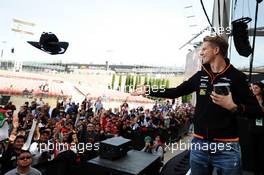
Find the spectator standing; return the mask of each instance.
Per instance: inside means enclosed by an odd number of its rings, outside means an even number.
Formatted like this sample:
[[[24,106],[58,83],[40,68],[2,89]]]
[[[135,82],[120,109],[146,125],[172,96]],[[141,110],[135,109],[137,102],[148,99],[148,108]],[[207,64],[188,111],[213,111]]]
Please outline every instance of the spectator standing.
[[[36,169],[32,167],[31,168],[32,161],[32,157],[30,152],[28,151],[24,151],[23,149],[17,159],[17,168],[11,170],[4,175],[42,175],[42,173]]]
[[[237,175],[241,174],[241,158],[237,122],[237,118],[242,116],[259,118],[263,117],[263,113],[249,89],[246,75],[241,72],[231,65],[227,57],[228,43],[222,36],[208,36],[204,38],[200,54],[202,58],[202,70],[196,73],[186,81],[175,88],[161,89],[157,91],[153,89],[149,89],[148,92],[150,96],[169,98],[173,99],[196,91],[197,100],[194,119],[194,131],[192,143],[196,145],[207,145],[209,149],[197,148],[191,149],[190,159],[191,171],[192,175],[197,175],[212,174],[213,169],[222,174],[228,174]],[[213,86],[221,84],[226,86],[224,88],[227,93],[218,92]],[[132,95],[146,95],[148,90],[144,88],[132,93]],[[218,149],[216,152],[208,146],[215,144],[217,148],[220,145],[225,145],[225,148]],[[229,145],[232,149],[227,149]]]
[[[253,160],[252,164],[254,165],[254,171],[255,175],[264,174],[264,129],[263,118],[256,118],[258,119],[252,120],[250,127],[250,145],[248,146],[251,146],[250,149],[253,152],[250,152],[250,157],[251,155]],[[258,102],[260,107],[261,107],[262,111],[264,111],[264,84],[260,82],[257,82],[253,83],[252,91]]]

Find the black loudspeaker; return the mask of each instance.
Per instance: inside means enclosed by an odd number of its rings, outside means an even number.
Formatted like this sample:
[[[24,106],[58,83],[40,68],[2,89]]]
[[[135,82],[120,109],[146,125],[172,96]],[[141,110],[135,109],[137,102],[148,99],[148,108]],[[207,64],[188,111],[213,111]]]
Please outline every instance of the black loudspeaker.
[[[250,45],[248,33],[248,27],[247,23],[249,23],[252,19],[248,17],[244,17],[246,18],[241,18],[236,20],[232,22],[232,33],[235,46],[236,49],[239,54],[240,55],[246,57],[247,57],[252,53],[252,49]]]
[[[129,146],[131,142],[131,140],[123,138],[124,137],[112,137],[114,138],[107,139],[103,141],[100,142],[100,151],[99,149],[100,154],[100,158],[104,158],[106,159],[113,160],[118,159],[125,156],[127,153],[129,149]]]

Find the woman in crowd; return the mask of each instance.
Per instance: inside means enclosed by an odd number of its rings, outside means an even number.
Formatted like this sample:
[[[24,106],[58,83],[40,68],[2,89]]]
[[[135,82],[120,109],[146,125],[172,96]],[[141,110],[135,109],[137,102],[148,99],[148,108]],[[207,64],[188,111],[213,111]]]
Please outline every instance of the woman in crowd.
[[[263,113],[264,111],[264,84],[260,82],[255,82],[257,83],[253,83],[253,85],[252,89],[253,93],[256,97],[258,101],[260,106],[261,106]]]
[[[252,148],[251,149],[253,153],[253,157],[254,163],[253,161],[254,167],[254,171],[255,175],[264,174],[264,149],[263,151],[264,145],[264,133],[263,118],[259,118],[255,120],[254,120],[252,124],[251,125],[250,131],[252,142],[251,140],[252,146]],[[263,112],[264,112],[264,84],[260,82],[255,82],[257,83],[253,83],[252,89],[253,93],[257,100]]]

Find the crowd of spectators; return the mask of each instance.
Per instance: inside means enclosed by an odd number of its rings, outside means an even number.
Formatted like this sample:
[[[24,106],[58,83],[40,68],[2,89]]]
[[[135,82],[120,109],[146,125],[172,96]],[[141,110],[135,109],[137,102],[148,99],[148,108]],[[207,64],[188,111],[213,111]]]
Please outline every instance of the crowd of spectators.
[[[152,109],[145,109],[141,107],[130,109],[129,105],[126,101],[118,108],[114,108],[104,109],[102,101],[99,97],[95,102],[86,97],[80,104],[74,102],[70,99],[59,101],[53,110],[42,98],[28,102],[19,108],[16,116],[14,112],[17,108],[11,102],[3,108],[6,112],[9,125],[9,138],[1,141],[0,151],[1,157],[1,173],[3,174],[15,168],[17,164],[17,159],[21,153],[22,147],[28,139],[30,130],[34,121],[38,122],[28,149],[32,156],[32,165],[43,173],[49,174],[49,170],[40,165],[55,161],[56,167],[49,166],[53,172],[57,170],[56,174],[68,174],[75,167],[84,164],[88,160],[97,156],[99,152],[99,142],[105,139],[116,136],[122,136],[132,140],[132,148],[139,150],[145,147],[144,139],[146,135],[153,139],[158,137],[161,143],[169,142],[177,138],[178,129],[183,126],[187,126],[187,131],[194,107],[190,104],[183,104],[175,107],[168,101],[163,104],[156,103]]]

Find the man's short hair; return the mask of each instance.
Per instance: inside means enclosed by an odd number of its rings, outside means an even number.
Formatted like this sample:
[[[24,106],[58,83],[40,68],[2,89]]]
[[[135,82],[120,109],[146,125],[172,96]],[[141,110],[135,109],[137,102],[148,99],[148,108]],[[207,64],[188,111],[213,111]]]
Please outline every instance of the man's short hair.
[[[44,135],[45,134],[50,135],[50,131],[44,129],[40,131],[40,135]]]
[[[15,142],[19,139],[23,139],[25,143],[26,139],[24,136],[20,135],[19,135],[17,136],[16,137],[14,141]]]
[[[23,153],[29,153],[31,156],[31,152],[28,150],[24,150],[22,149],[19,155],[21,155]]]
[[[216,35],[218,36],[208,36],[204,37],[203,42],[210,42],[213,46],[218,47],[219,47],[220,51],[220,54],[225,57],[227,56],[228,44],[228,43],[223,37]]]

